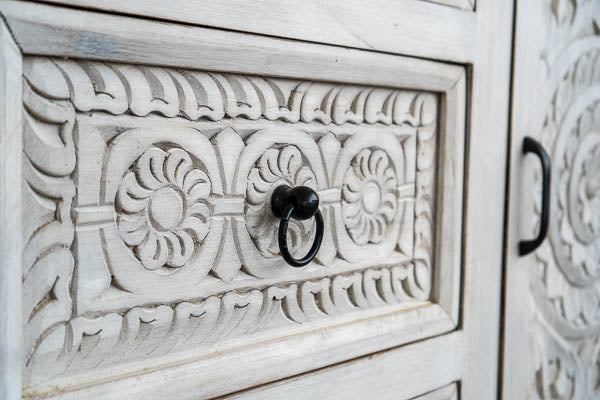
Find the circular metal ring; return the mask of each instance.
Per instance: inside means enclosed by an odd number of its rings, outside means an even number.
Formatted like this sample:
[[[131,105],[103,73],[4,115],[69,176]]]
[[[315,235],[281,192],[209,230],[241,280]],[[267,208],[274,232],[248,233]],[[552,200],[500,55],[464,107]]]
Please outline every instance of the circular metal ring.
[[[278,235],[278,241],[281,255],[288,264],[294,267],[301,267],[306,265],[312,261],[318,252],[322,243],[324,226],[322,214],[318,208],[314,215],[316,222],[316,229],[314,242],[306,255],[299,259],[294,258],[289,251],[287,241],[287,232],[288,224],[293,212],[295,211],[294,204],[289,204],[284,211],[279,224]]]

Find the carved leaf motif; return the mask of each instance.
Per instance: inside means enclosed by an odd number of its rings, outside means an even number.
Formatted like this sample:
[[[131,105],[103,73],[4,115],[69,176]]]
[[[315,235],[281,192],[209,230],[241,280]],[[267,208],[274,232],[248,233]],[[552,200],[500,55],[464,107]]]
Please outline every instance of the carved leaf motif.
[[[46,332],[58,341],[65,339],[64,331],[57,327],[71,318],[73,308],[70,287],[74,264],[73,255],[69,249],[74,239],[74,228],[71,213],[71,207],[75,193],[75,187],[70,176],[75,166],[75,148],[73,142],[73,132],[75,113],[72,105],[65,101],[53,101],[37,93],[25,81],[24,88],[24,116],[25,122],[23,135],[24,149],[22,168],[24,210],[28,210],[23,214],[24,244],[22,264],[23,284],[23,311],[25,327],[24,334],[25,362],[29,363],[38,343],[38,338]]]
[[[200,244],[207,234],[210,226],[210,212],[206,204],[211,188],[210,179],[204,171],[195,167],[189,154],[178,148],[172,148],[166,151],[156,147],[151,147],[138,158],[130,170],[126,172],[117,193],[116,204],[118,213],[117,222],[121,238],[133,249],[138,258],[147,269],[154,270],[165,266],[177,268],[183,266],[191,259],[196,246]]]
[[[535,339],[535,345],[533,349],[534,355],[534,362],[536,370],[535,381],[535,388],[532,393],[531,399],[549,400],[554,399],[577,399],[582,398],[581,393],[583,384],[582,380],[584,374],[574,355],[562,344],[546,334],[543,327],[536,323],[533,328],[531,334]]]
[[[388,156],[383,150],[376,150],[364,149],[352,160],[352,166],[346,173],[342,190],[344,223],[351,237],[357,244],[362,245],[369,243],[380,243],[383,239],[396,214],[398,206],[397,187],[397,178]]]
[[[78,111],[103,111],[117,115],[129,112],[140,117],[154,113],[170,118],[178,116],[193,120],[207,119],[217,121],[227,118],[243,118],[255,120],[261,117],[271,120],[318,122],[326,125],[359,124],[370,124],[401,125],[405,123],[415,126],[428,124],[431,119],[429,112],[436,109],[431,95],[423,95],[413,91],[276,78],[267,78],[234,74],[184,70],[92,61],[54,59],[39,57],[30,57],[27,62],[25,70],[27,77],[40,91],[56,98],[66,98],[68,89],[74,106]],[[46,82],[50,77],[52,84]]]
[[[209,345],[216,342],[282,326],[288,326],[351,312],[428,298],[429,293],[414,292],[414,270],[412,265],[400,265],[392,268],[368,269],[364,271],[306,282],[301,285],[291,284],[284,287],[270,286],[260,290],[251,290],[246,292],[230,291],[219,297],[210,297],[195,303],[183,302],[173,305],[160,305],[148,307],[134,307],[123,314],[109,313],[95,318],[77,317],[53,330],[63,334],[66,328],[73,340],[66,341],[51,334],[43,337],[33,357],[32,366],[51,364],[55,367],[41,371],[35,370],[36,378],[57,376],[67,371],[86,370],[117,362],[137,360],[171,351]]]
[[[303,185],[316,189],[316,178],[313,172],[304,163],[300,150],[294,146],[287,146],[280,148],[271,148],[266,150],[250,171],[248,179],[246,218],[248,231],[262,254],[268,257],[279,255],[279,248],[277,239],[278,219],[272,214],[270,199],[273,191],[277,186],[286,185],[293,187]],[[312,225],[315,223],[311,220],[305,221],[291,220],[288,229],[288,239],[292,253],[306,246],[313,232]]]

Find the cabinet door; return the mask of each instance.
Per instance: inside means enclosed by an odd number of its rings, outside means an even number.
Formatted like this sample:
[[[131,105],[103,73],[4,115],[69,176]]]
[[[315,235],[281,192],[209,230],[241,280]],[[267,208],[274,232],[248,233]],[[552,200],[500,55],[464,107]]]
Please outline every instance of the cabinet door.
[[[600,396],[598,384],[600,317],[600,46],[599,26],[600,3],[593,1],[526,1],[517,1],[517,13],[512,112],[512,140],[506,278],[506,308],[503,399],[591,399]],[[543,175],[540,162],[535,156],[523,153],[524,136],[534,138],[550,156],[551,176],[548,189],[549,227],[547,237],[537,249],[530,254],[518,257],[519,241],[533,238],[539,233],[543,219]]]
[[[27,398],[177,399],[217,397],[305,374],[327,379],[319,371],[336,364],[330,371],[359,371],[360,378],[347,382],[347,393],[363,398],[365,383],[380,377],[379,397],[438,399],[489,399],[496,395],[508,105],[511,4],[494,1],[419,1],[377,2],[371,11],[350,1],[327,15],[297,5],[301,18],[291,22],[308,29],[293,40],[258,34],[269,33],[254,22],[252,34],[182,24],[77,9],[78,1],[69,7],[25,2],[0,2],[4,61],[1,66],[2,115],[10,115],[3,128],[2,170],[14,178],[2,181],[2,216],[16,234],[3,246],[1,284],[3,295],[2,337],[11,376],[0,385],[16,399],[21,389]],[[315,260],[303,268],[291,267],[281,257],[277,239],[279,220],[273,216],[270,200],[274,190],[282,184],[311,187],[319,197],[324,229],[322,246]],[[354,21],[376,39],[369,50],[338,45],[356,42],[337,24],[321,24],[318,36],[308,28],[312,17]],[[315,239],[316,223],[311,219],[289,223],[288,244],[295,257],[304,254]],[[262,4],[262,21],[283,37],[288,20],[273,18],[273,3]],[[431,41],[428,31],[449,31],[447,48]],[[296,397],[319,397],[319,393],[291,390]],[[199,2],[180,5],[193,17]],[[230,4],[236,24],[247,17]],[[382,357],[359,358],[393,348]],[[324,44],[329,33],[337,33],[333,44]]]

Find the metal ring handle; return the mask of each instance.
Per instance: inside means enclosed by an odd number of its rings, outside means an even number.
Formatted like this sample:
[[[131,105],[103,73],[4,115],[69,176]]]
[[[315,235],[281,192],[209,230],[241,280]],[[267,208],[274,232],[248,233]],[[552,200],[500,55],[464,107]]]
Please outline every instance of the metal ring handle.
[[[289,252],[287,241],[287,231],[289,220],[294,210],[294,206],[293,204],[288,207],[287,211],[281,220],[279,225],[278,236],[278,241],[281,255],[288,264],[294,267],[301,267],[306,265],[312,261],[319,251],[323,237],[323,220],[321,212],[317,210],[315,217],[317,227],[316,228],[315,239],[310,249],[306,255],[299,259],[294,258]]]
[[[542,170],[542,199],[541,222],[539,233],[535,239],[529,240],[523,240],[519,242],[519,255],[524,256],[534,251],[539,247],[546,237],[548,232],[550,213],[550,196],[551,174],[551,160],[548,154],[539,142],[530,137],[525,137],[523,143],[523,150],[524,154],[533,153],[540,159]]]
[[[281,218],[278,231],[278,242],[281,254],[284,260],[290,265],[294,267],[301,267],[306,265],[312,261],[319,251],[322,242],[324,225],[322,215],[318,208],[319,202],[319,198],[314,190],[305,186],[300,186],[292,188],[286,185],[283,185],[276,188],[271,198],[271,207],[275,216]],[[301,220],[308,219],[315,216],[316,225],[316,229],[314,241],[308,253],[303,257],[299,259],[294,258],[289,251],[287,241],[287,230],[290,218]]]

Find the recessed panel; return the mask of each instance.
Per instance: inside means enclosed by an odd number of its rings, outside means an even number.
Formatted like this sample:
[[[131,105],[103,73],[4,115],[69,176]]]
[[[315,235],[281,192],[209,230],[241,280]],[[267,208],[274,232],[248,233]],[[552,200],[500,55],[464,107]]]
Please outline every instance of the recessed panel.
[[[197,349],[232,348],[250,340],[279,337],[355,319],[423,308],[440,309],[437,320],[447,320],[446,332],[457,324],[460,236],[445,232],[459,231],[462,209],[462,154],[447,143],[464,143],[464,132],[453,130],[452,121],[465,115],[448,115],[463,94],[215,72],[75,60],[29,57],[25,59],[24,105],[25,122],[23,168],[25,209],[24,292],[26,379],[28,386],[142,360],[148,361]],[[271,212],[270,199],[274,189],[282,185],[313,187],[319,197],[324,221],[324,240],[316,259],[304,268],[291,268],[281,257],[277,240],[278,220]],[[292,221],[288,229],[288,245],[295,256],[305,254],[315,238],[315,221]],[[427,322],[416,319],[397,330],[409,330]],[[418,337],[439,333],[424,329]]]

